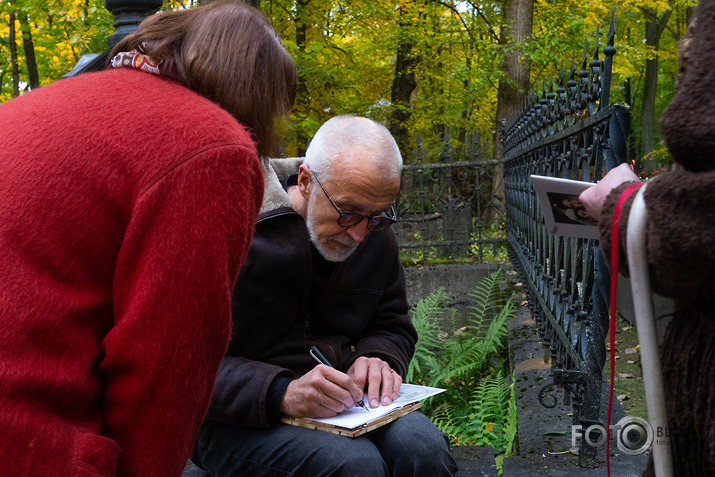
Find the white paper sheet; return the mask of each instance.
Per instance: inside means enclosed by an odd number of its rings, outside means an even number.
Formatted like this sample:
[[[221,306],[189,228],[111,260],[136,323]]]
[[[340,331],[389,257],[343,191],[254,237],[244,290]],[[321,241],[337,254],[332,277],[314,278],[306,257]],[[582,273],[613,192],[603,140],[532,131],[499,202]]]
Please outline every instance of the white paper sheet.
[[[445,389],[409,384],[402,384],[400,388],[400,392],[397,399],[391,404],[387,406],[380,405],[378,408],[370,408],[369,412],[357,406],[347,409],[336,416],[332,418],[309,418],[312,420],[345,428],[352,429],[367,423],[387,414],[410,403],[418,401],[445,391]]]

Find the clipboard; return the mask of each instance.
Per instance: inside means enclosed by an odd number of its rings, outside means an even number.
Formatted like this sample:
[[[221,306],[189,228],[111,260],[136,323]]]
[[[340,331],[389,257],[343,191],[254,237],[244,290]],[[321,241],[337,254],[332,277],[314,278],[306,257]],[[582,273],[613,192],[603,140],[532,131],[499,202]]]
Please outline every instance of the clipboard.
[[[423,405],[419,400],[405,405],[375,419],[354,428],[348,428],[309,419],[284,416],[281,420],[284,423],[291,425],[328,432],[333,434],[345,436],[353,438],[364,434],[392,422],[401,417],[413,411],[420,409]]]

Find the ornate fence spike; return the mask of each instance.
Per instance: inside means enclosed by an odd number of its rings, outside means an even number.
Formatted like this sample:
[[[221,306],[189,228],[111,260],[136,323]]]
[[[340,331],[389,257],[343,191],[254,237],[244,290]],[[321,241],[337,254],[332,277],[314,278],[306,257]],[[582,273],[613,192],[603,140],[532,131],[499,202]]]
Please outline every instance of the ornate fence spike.
[[[532,130],[534,134],[530,137],[530,142],[536,141],[541,133],[542,121],[542,107],[541,100],[539,96],[538,86],[535,83],[533,90],[533,110],[534,112],[533,117],[533,121]]]
[[[612,11],[612,16],[607,39],[607,45],[604,49],[604,58],[602,76],[602,83],[600,103],[600,109],[607,107],[610,103],[610,89],[613,58],[616,53],[616,48],[614,47],[615,33],[615,6]]]
[[[548,102],[546,87],[546,78],[545,75],[542,79],[542,88],[541,97],[539,101],[540,109],[540,115],[539,119],[541,136],[542,138],[549,135],[554,132],[550,127],[549,100]]]
[[[591,70],[590,85],[590,91],[588,99],[588,115],[593,114],[597,109],[597,103],[600,98],[600,87],[601,63],[599,60],[598,50],[599,46],[599,41],[600,25],[597,25],[595,45],[594,50],[593,57],[589,64]]]
[[[582,58],[581,69],[577,72],[579,79],[580,77],[578,88],[578,111],[575,112],[578,116],[578,119],[584,119],[584,112],[587,110],[589,91],[588,91],[589,75],[587,68],[588,62],[588,53],[587,38],[584,39],[584,49]]]
[[[572,53],[572,58],[569,79],[567,83],[568,114],[569,118],[566,126],[574,125],[574,121],[573,117],[578,109],[578,84],[575,79],[576,70],[575,65],[575,49]]]
[[[597,28],[596,32],[595,43],[592,61],[589,65],[590,66],[594,64],[594,62],[599,64],[600,65],[598,52],[599,46],[600,24],[597,24]]]
[[[560,63],[560,70],[558,82],[558,86],[556,92],[557,95],[556,100],[555,112],[556,126],[556,130],[559,131],[563,130],[566,107],[566,91],[564,83],[564,79],[563,58]]]

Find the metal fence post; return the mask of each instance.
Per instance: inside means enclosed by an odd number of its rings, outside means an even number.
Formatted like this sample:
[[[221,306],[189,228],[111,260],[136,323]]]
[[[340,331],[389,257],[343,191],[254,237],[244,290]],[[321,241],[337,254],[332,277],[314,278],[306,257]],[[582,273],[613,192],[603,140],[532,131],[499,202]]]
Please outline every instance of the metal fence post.
[[[146,16],[159,9],[162,5],[162,0],[104,0],[104,7],[115,16],[113,23],[114,29],[114,33],[107,38],[107,49],[103,52],[83,55],[71,71],[64,75],[63,78],[72,76],[91,71],[98,71],[104,69],[110,53],[112,49],[117,42],[135,30],[139,24]]]

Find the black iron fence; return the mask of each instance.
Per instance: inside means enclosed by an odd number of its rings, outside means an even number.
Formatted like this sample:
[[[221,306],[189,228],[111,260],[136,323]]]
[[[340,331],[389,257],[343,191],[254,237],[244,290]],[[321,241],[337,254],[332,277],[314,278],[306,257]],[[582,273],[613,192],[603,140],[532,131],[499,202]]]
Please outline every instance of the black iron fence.
[[[544,78],[541,92],[531,92],[525,99],[519,116],[504,123],[505,179],[509,252],[513,262],[519,266],[532,312],[548,350],[545,359],[550,360],[553,382],[544,387],[539,395],[542,406],[553,407],[557,403],[556,387],[562,387],[565,402],[573,404],[573,423],[586,427],[600,423],[602,372],[606,355],[605,340],[608,328],[609,272],[595,240],[554,236],[548,233],[530,178],[532,174],[595,182],[608,170],[625,161],[629,114],[628,105],[610,104],[609,97],[612,63],[614,54],[615,16],[614,12],[603,53],[605,59],[599,60],[598,30],[591,60],[586,40],[580,69],[576,70],[574,53],[569,71],[564,72],[562,61],[557,80]],[[596,450],[583,439],[579,455],[580,466],[595,467]]]
[[[495,261],[500,255],[506,256],[506,235],[503,227],[490,216],[493,195],[492,190],[495,167],[502,167],[494,160],[482,160],[479,156],[476,133],[460,154],[450,146],[450,137],[445,133],[443,150],[433,158],[423,151],[418,136],[415,154],[403,168],[401,188],[396,200],[398,222],[394,225],[403,259],[409,264],[424,264]]]

